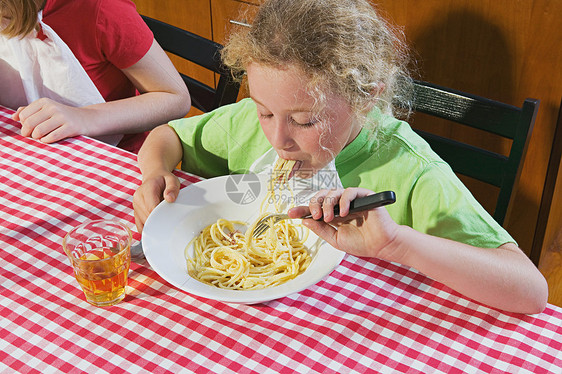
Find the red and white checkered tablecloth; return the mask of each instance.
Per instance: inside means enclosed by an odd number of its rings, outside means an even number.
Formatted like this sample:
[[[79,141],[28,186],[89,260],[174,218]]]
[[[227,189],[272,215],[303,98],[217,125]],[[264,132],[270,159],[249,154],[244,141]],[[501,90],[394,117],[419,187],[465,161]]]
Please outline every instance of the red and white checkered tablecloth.
[[[141,180],[135,156],[124,151],[84,137],[49,145],[19,136],[19,125],[10,119],[12,111],[0,108],[0,372],[42,373],[107,372],[179,373],[184,372],[259,373],[275,372],[330,373],[400,372],[439,373],[562,373],[562,309],[551,305],[541,314],[531,316],[503,313],[472,302],[444,286],[411,269],[391,263],[348,256],[328,277],[309,289],[269,303],[253,305],[226,304],[189,295],[169,285],[145,263],[132,264],[127,296],[121,304],[107,308],[96,308],[86,302],[61,247],[62,237],[74,226],[88,219],[115,218],[128,222],[133,230],[132,194]],[[187,185],[198,180],[194,177],[178,172]]]

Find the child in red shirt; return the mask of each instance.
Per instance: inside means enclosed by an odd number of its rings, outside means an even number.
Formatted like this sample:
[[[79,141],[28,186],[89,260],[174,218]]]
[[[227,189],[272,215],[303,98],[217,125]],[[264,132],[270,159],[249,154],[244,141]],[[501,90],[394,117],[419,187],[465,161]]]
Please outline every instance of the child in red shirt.
[[[118,134],[137,134],[132,138],[126,135],[119,145],[132,151],[137,151],[145,137],[139,135],[168,120],[184,116],[190,109],[189,94],[185,85],[165,53],[155,41],[151,32],[137,12],[134,4],[129,0],[37,0],[26,3],[32,14],[42,10],[43,24],[50,26],[71,51],[106,102],[87,106],[70,105],[54,98],[43,97],[37,100],[20,104],[13,119],[22,122],[22,135],[33,137],[47,143],[78,135],[98,136]],[[21,37],[29,34],[29,30],[6,29],[5,24],[24,24],[24,11],[10,1],[5,1],[0,13],[3,18],[1,33],[8,37]],[[37,31],[37,39],[45,38],[41,30],[35,31],[32,27],[31,34]]]

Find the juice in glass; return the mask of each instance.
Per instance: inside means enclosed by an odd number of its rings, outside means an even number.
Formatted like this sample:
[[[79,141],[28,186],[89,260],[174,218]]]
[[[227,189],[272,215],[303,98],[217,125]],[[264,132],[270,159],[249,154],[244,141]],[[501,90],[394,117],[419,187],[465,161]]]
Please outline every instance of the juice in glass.
[[[115,221],[98,220],[87,222],[71,230],[65,237],[63,241],[63,248],[73,267],[75,276],[83,291],[88,302],[97,306],[107,306],[114,305],[122,301],[126,294],[125,290],[130,263],[130,247],[132,239],[131,231],[122,223]]]

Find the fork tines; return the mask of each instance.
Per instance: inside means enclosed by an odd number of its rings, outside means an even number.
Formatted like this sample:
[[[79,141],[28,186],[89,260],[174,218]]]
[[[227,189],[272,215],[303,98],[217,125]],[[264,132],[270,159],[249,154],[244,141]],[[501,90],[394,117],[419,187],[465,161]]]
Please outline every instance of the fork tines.
[[[276,223],[284,219],[286,219],[289,217],[285,214],[271,214],[262,218],[258,223],[254,229],[252,233],[252,237],[257,237],[264,233],[266,231]],[[271,224],[268,222],[272,220],[273,221]]]

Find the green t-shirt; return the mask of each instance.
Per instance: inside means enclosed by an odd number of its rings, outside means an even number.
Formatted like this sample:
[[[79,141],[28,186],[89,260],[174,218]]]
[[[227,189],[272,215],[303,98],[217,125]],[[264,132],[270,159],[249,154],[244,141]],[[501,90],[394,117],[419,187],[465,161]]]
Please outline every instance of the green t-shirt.
[[[344,187],[361,187],[376,191],[392,190],[396,193],[397,201],[386,208],[397,224],[407,225],[421,232],[481,247],[494,248],[508,242],[516,242],[479,204],[446,163],[434,153],[426,142],[413,131],[407,123],[374,110],[369,117],[379,125],[375,136],[371,136],[366,130],[362,130],[358,137],[343,149],[335,160],[336,169]],[[246,173],[253,162],[271,148],[260,127],[255,104],[251,99],[244,99],[237,103],[221,107],[214,111],[199,116],[170,121],[170,126],[175,130],[181,140],[183,148],[182,169],[206,178],[233,173]]]
[[[220,107],[214,111],[193,117],[179,119],[168,123],[176,132],[181,140],[183,147],[182,169],[206,178],[234,173],[246,173],[253,162],[271,148],[271,146],[260,127],[255,104],[251,99],[244,99],[237,103]]]

